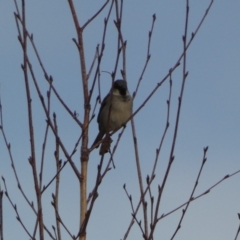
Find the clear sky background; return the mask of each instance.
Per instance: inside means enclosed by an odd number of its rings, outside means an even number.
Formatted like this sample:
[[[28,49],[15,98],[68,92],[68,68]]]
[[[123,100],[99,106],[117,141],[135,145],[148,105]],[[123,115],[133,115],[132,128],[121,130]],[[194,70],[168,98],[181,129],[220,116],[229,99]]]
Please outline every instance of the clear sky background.
[[[206,163],[195,196],[203,192],[226,175],[234,172],[240,169],[240,11],[240,1],[217,0],[214,4],[204,23],[189,49],[187,59],[188,76],[185,89],[177,142],[175,152],[175,158],[164,193],[159,215],[166,213],[183,203],[188,199],[202,161],[204,147],[209,146]],[[134,104],[134,110],[141,104],[156,85],[176,62],[182,51],[182,39],[185,17],[185,1],[167,0],[155,0],[147,1],[133,0],[124,2],[124,8],[122,28],[127,45],[127,77],[130,93],[134,91],[146,58],[148,36],[153,14],[157,17],[152,38],[151,59]],[[27,29],[32,33],[46,70],[54,79],[54,85],[71,109],[79,113],[79,119],[82,120],[83,99],[78,54],[76,47],[72,40],[76,35],[68,4],[63,0],[26,1]],[[27,119],[27,110],[23,74],[21,69],[22,57],[21,47],[17,39],[17,31],[13,13],[15,9],[13,0],[0,1],[0,81],[4,126],[16,165],[21,183],[29,199],[35,200],[33,181],[28,160],[30,153]],[[139,197],[139,190],[131,130],[132,125],[128,124],[121,141],[114,160],[117,167],[108,173],[99,190],[99,196],[89,223],[87,234],[89,240],[100,239],[122,239],[132,218],[130,204],[122,187],[125,182],[136,207]],[[225,240],[234,239],[240,222],[236,214],[240,212],[240,173],[224,182],[209,193],[191,204],[180,230],[175,239],[180,240]],[[151,173],[156,151],[166,123],[166,103],[170,84],[166,81],[135,119],[143,179]],[[61,174],[60,205],[60,213],[66,224],[74,234],[78,228],[79,197],[78,182],[71,168],[67,166]],[[19,213],[28,229],[32,233],[35,218],[17,188],[6,147],[1,136],[0,141],[0,175],[5,177],[11,198],[18,206]],[[171,101],[170,126],[161,154],[152,191],[156,199],[158,190],[156,185],[161,184],[168,160],[182,77],[181,65],[173,75],[173,96]],[[51,110],[57,112],[60,134],[70,153],[80,133],[80,129],[71,120],[58,102],[53,98]],[[85,30],[84,41],[86,52],[87,68],[89,69],[97,44],[101,43],[103,21],[107,13],[108,8]],[[5,239],[29,239],[16,219],[14,211],[4,196],[4,231]],[[45,118],[35,90],[32,88],[38,164],[40,159],[45,126]],[[112,72],[114,67],[116,55],[116,30],[111,18],[101,70]],[[176,228],[181,215],[181,210],[160,221],[154,239],[169,239]],[[190,0],[189,33],[193,32],[201,19],[210,1],[206,0],[196,1]],[[75,1],[80,23],[84,23],[103,4],[103,0]],[[44,185],[50,180],[56,170],[53,153],[54,143],[52,135],[48,142],[44,176]],[[51,187],[46,192],[43,199],[46,225],[51,226],[54,222],[51,195],[55,188]],[[94,185],[99,158],[97,149],[90,155],[88,187],[90,191]],[[48,86],[30,47],[29,55],[42,90],[45,95]],[[101,73],[103,96],[109,91],[110,79],[109,74]],[[93,141],[97,133],[96,117],[90,126],[89,145]],[[129,239],[141,239],[141,233],[136,223],[130,232]],[[74,161],[79,168],[79,154],[75,155]],[[63,229],[63,239],[70,239]],[[98,96],[95,89],[93,100]],[[119,70],[116,78],[121,77]],[[137,217],[141,218],[142,210]]]

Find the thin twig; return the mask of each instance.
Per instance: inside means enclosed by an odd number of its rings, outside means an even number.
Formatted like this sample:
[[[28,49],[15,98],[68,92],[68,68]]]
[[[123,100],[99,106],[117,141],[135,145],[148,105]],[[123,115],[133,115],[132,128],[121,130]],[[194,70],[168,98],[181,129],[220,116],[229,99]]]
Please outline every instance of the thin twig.
[[[124,81],[127,81],[127,78],[126,73],[127,75],[126,66],[126,51],[127,41],[124,41],[124,40],[121,28],[122,23],[123,7],[123,0],[121,0],[120,9],[119,8],[118,4],[118,0],[115,0],[116,16],[116,21],[114,21],[116,27],[118,31],[118,49],[121,45],[122,55],[122,65],[123,67],[121,71],[122,77]]]
[[[3,235],[4,237],[3,230],[3,190],[1,188],[1,184],[0,187],[0,240],[3,240]]]
[[[133,204],[132,197],[128,192],[126,188],[126,183],[125,185],[124,183],[123,188],[129,200],[132,211],[133,214],[135,212]]]
[[[15,203],[14,205],[8,193],[7,186],[4,178],[2,176],[2,178],[4,185],[5,190],[5,194],[14,210],[16,214],[16,218],[19,222],[27,234],[32,240],[36,240],[30,233],[27,229],[20,216],[17,209],[17,205]]]
[[[61,233],[60,224],[58,216],[59,208],[59,194],[60,178],[60,174],[57,174],[56,179],[55,193],[54,202],[55,216],[57,232],[57,239],[59,240],[63,239],[61,237]],[[56,137],[55,142],[56,148],[54,153],[56,165],[56,171],[58,172],[61,168],[61,161],[59,158],[59,143],[57,138]],[[58,133],[58,128],[56,115],[54,115],[54,126],[57,133]]]
[[[123,240],[126,240],[130,231],[132,226],[133,226],[134,222],[134,219],[132,218],[127,230],[125,234],[124,235]],[[149,187],[150,189],[151,184],[155,178],[155,174],[149,181],[149,184],[147,185],[145,190],[143,194],[145,196],[148,191]],[[136,215],[141,205],[142,201],[141,200],[141,196],[140,199],[138,203],[136,209],[135,207],[135,212],[131,214],[133,214]]]
[[[100,73],[100,67],[102,59],[103,54],[105,49],[105,43],[107,28],[111,12],[112,12],[114,0],[112,0],[112,4],[110,6],[107,16],[104,20],[104,26],[102,40],[100,52],[99,53],[99,49],[97,47],[98,59],[98,63],[96,69],[95,74],[91,88],[89,96],[89,103],[90,103],[92,95],[95,85],[98,76],[99,79]],[[99,99],[101,100],[100,87],[100,82],[98,78]]]
[[[170,110],[171,104],[172,88],[172,75],[170,75],[169,86],[169,96],[167,102],[167,106],[166,123],[164,131],[158,148],[156,150],[156,156],[152,172],[151,174],[154,175],[156,170],[157,165],[159,156],[160,154],[163,143],[166,136],[167,131],[169,128]]]
[[[87,28],[87,25],[95,19],[102,11],[107,5],[108,4],[110,0],[107,0],[97,12],[85,23],[84,23],[82,27],[82,32],[86,26]]]
[[[174,239],[174,238],[181,227],[181,224],[190,204],[196,189],[200,178],[201,172],[202,174],[203,167],[205,164],[207,160],[206,155],[208,148],[207,146],[203,151],[204,151],[202,163],[198,173],[197,178],[195,182],[195,184],[189,198],[188,202],[185,207],[182,211],[182,215],[180,219],[177,227],[172,237],[171,236],[171,240]]]
[[[150,51],[151,47],[151,41],[154,27],[155,19],[156,21],[156,16],[157,15],[153,14],[152,19],[152,24],[150,32],[149,30],[148,38],[148,42],[147,53],[145,63],[141,73],[135,90],[133,96],[133,98],[135,98],[137,94],[140,84],[140,82],[141,82],[148,65],[149,61],[151,57]]]
[[[133,117],[131,120],[131,122],[132,132],[134,145],[135,155],[136,166],[137,170],[139,187],[140,188],[141,200],[143,210],[144,228],[144,236],[148,237],[148,223],[147,206],[147,202],[145,201],[145,197],[143,194],[144,190],[142,178],[141,168],[139,154],[138,148],[136,131]]]
[[[53,193],[52,196],[53,201],[51,203],[55,211],[56,216],[57,226],[60,222],[61,224],[72,239],[76,239],[75,238],[71,233],[62,220],[59,213],[58,208],[56,205],[57,204],[56,201],[56,197]],[[58,240],[61,240],[61,235],[58,235]]]
[[[179,122],[180,120],[180,115],[184,90],[186,79],[188,74],[186,71],[186,56],[187,58],[186,51],[186,45],[188,29],[188,23],[189,9],[188,0],[186,0],[186,10],[185,27],[183,39],[183,70],[182,83],[180,93],[180,95],[178,99],[178,106],[176,119],[174,128],[174,132],[171,149],[169,159],[168,165],[166,170],[162,184],[159,192],[155,209],[155,214],[153,223],[149,237],[150,240],[152,239],[154,231],[158,221],[157,221],[161,200],[162,194],[168,178],[169,174],[174,158],[174,152],[177,138]]]
[[[206,190],[200,194],[195,197],[192,197],[191,201],[194,201],[209,193],[210,193],[210,191],[216,187],[223,182],[223,181],[232,177],[235,175],[240,173],[240,169],[236,171],[231,174],[228,174],[220,180],[214,184]],[[162,219],[175,212],[183,207],[188,204],[188,201],[184,203],[172,210],[165,214],[163,214],[156,220],[158,221]]]
[[[151,221],[150,222],[150,227],[152,226],[154,214],[154,196],[152,195],[151,186],[150,184],[148,191],[149,192],[150,204],[150,217]],[[146,182],[149,186],[149,180],[150,180],[149,176],[147,176],[146,181]]]
[[[45,156],[45,152],[47,141],[49,126],[47,123],[46,126],[44,138],[42,148],[41,166],[40,168],[39,179],[40,189],[42,189],[42,181],[43,169]],[[48,114],[50,114],[50,108],[51,92],[51,86],[50,86],[48,91],[47,94],[48,101],[47,108]]]
[[[240,225],[239,225],[236,235],[234,239],[235,240],[237,240],[238,236],[240,232]],[[238,213],[238,218],[240,221],[240,213]]]

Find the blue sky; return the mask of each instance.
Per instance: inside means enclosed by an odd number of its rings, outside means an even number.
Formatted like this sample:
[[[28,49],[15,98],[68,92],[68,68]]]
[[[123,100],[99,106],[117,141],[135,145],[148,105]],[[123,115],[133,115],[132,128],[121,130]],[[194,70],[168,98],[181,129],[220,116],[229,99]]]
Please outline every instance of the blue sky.
[[[187,57],[187,66],[188,74],[184,95],[174,161],[164,193],[159,215],[166,213],[186,201],[193,187],[202,159],[204,146],[209,146],[206,163],[195,195],[201,193],[225,176],[240,169],[240,66],[240,28],[239,1],[218,0],[214,2],[213,6],[200,30],[189,49]],[[122,28],[124,37],[127,41],[127,77],[130,93],[134,91],[146,59],[147,42],[153,14],[157,15],[151,45],[151,59],[134,104],[134,110],[142,103],[151,91],[175,63],[182,51],[182,37],[184,29],[185,11],[185,1],[163,0],[141,1],[124,1],[124,8]],[[71,109],[77,111],[81,121],[83,101],[78,52],[72,40],[76,35],[67,1],[60,0],[26,1],[27,25],[29,32],[33,33],[35,42],[47,72],[54,77],[54,85]],[[0,82],[3,110],[4,128],[11,146],[12,152],[22,185],[30,199],[35,199],[30,166],[27,159],[30,155],[26,102],[23,75],[21,68],[22,58],[21,48],[17,38],[17,31],[13,14],[15,10],[13,1],[0,1]],[[131,207],[122,187],[125,182],[128,190],[132,195],[134,204],[138,201],[139,193],[131,129],[128,123],[115,157],[116,169],[111,170],[102,183],[87,233],[89,239],[122,239],[131,219]],[[196,240],[209,239],[234,239],[239,223],[237,215],[240,211],[240,193],[239,188],[240,174],[225,181],[205,196],[191,204],[180,230],[175,239],[181,240],[192,239]],[[166,123],[166,102],[169,91],[169,84],[167,80],[137,116],[135,120],[143,178],[150,174],[155,157],[155,153]],[[75,233],[78,225],[79,185],[71,169],[68,165],[61,174],[61,214],[70,230]],[[170,127],[160,157],[152,189],[156,200],[157,194],[157,185],[161,183],[168,159],[171,143],[181,81],[182,71],[181,65],[173,74],[173,82],[170,117]],[[17,188],[7,151],[1,136],[0,141],[0,175],[5,177],[12,200],[18,204],[18,211],[32,233],[34,216],[27,206]],[[68,150],[71,151],[81,131],[71,120],[54,97],[52,103],[52,110],[58,114],[59,131]],[[84,40],[88,70],[97,44],[101,42],[103,23],[107,10],[85,30]],[[26,239],[26,235],[16,220],[14,212],[6,198],[4,198],[4,230],[6,239]],[[106,36],[106,45],[101,70],[112,72],[115,63],[116,51],[116,31],[111,18],[109,25],[109,31]],[[39,163],[45,127],[45,118],[35,91],[32,87],[37,153]],[[170,239],[181,215],[181,210],[160,221],[154,239]],[[210,1],[190,1],[189,34],[195,30]],[[84,23],[105,1],[75,1],[80,22]],[[55,170],[53,152],[54,142],[51,134],[48,143],[44,176],[44,183],[48,182]],[[52,187],[47,190],[43,198],[46,224],[50,226],[54,223],[51,201]],[[90,155],[88,187],[90,192],[94,184],[99,155],[97,150]],[[29,53],[39,83],[44,94],[48,87],[30,46]],[[108,74],[101,73],[103,96],[109,91],[110,79]],[[89,144],[93,141],[97,133],[97,124],[95,118],[90,125]],[[128,239],[140,239],[142,234],[135,223]],[[74,161],[79,168],[79,154],[75,155]],[[64,240],[69,237],[63,232]],[[98,96],[95,90],[93,100]],[[119,70],[116,78],[121,77]]]

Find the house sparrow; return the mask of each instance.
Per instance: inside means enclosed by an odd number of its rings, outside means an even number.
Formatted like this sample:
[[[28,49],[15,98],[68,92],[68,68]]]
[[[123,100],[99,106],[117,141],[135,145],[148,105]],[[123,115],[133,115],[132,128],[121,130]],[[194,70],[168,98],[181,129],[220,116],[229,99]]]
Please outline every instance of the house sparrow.
[[[132,98],[128,91],[127,86],[127,82],[123,80],[116,80],[114,83],[112,88],[103,101],[100,108],[97,120],[99,127],[99,132],[92,146],[93,146],[102,139],[104,135],[108,132],[114,131],[114,132],[118,130],[123,126],[124,126],[127,120],[128,120],[132,113],[132,104],[133,106]],[[109,115],[109,112],[110,108],[111,110]],[[100,146],[98,144],[96,147]],[[100,149],[100,153],[101,155],[101,151]]]

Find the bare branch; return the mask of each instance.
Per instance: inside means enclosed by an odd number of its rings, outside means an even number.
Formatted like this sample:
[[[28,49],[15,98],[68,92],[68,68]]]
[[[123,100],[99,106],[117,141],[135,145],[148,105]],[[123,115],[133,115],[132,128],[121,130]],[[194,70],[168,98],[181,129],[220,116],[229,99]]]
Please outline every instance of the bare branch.
[[[3,231],[4,233],[3,228],[3,190],[1,188],[1,184],[0,187],[0,240],[3,240],[3,234],[4,236]]]
[[[106,0],[106,1],[103,5],[90,19],[84,24],[83,23],[82,30],[83,31],[85,27],[97,17],[103,10],[107,5],[108,4],[110,0]]]
[[[153,14],[152,19],[152,23],[151,30],[149,32],[148,37],[148,41],[147,54],[144,66],[142,70],[142,72],[140,76],[135,90],[133,96],[134,99],[137,94],[138,90],[138,89],[140,85],[140,81],[141,82],[148,65],[149,61],[151,57],[150,51],[151,45],[151,41],[154,27],[155,19],[156,21],[156,16],[157,15]]]
[[[237,238],[240,232],[240,225],[239,225],[236,235],[234,239],[235,240],[237,240]],[[238,213],[238,218],[240,221],[240,213]]]
[[[194,201],[206,195],[206,194],[210,193],[211,190],[216,187],[220,184],[227,179],[228,179],[234,176],[235,175],[240,173],[240,169],[236,171],[231,174],[228,174],[225,176],[220,180],[203,192],[195,197],[193,197],[192,196],[191,201]],[[188,201],[187,201],[176,208],[172,210],[165,214],[162,214],[158,219],[158,221],[167,216],[171,214],[188,204]]]
[[[42,189],[42,180],[43,170],[45,154],[46,145],[47,141],[49,126],[47,123],[46,126],[44,138],[42,148],[41,166],[40,168],[39,179],[40,189]],[[48,102],[47,106],[48,116],[50,113],[50,107],[51,91],[51,87],[49,87],[49,89],[47,93]]]
[[[196,189],[200,178],[201,172],[202,174],[203,166],[204,166],[206,161],[207,161],[206,155],[208,148],[207,146],[205,149],[204,147],[204,151],[202,163],[194,186],[191,194],[190,195],[189,200],[185,207],[182,211],[182,215],[180,219],[177,227],[172,237],[171,236],[171,240],[172,238],[173,240],[176,235],[181,226],[181,224],[186,213],[191,202]]]

